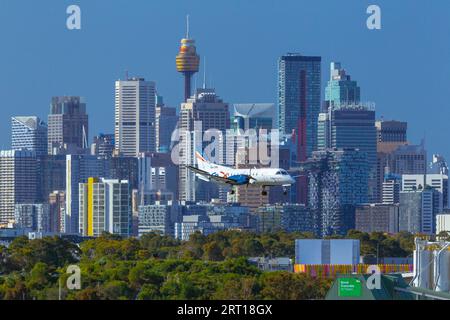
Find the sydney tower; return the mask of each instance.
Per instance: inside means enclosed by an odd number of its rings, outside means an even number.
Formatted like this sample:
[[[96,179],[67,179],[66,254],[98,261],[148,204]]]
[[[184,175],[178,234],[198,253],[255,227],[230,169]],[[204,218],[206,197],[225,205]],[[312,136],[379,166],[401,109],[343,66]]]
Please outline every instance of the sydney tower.
[[[185,90],[185,102],[191,95],[191,80],[193,75],[199,71],[200,58],[197,54],[195,44],[195,40],[189,38],[189,16],[187,22],[187,31],[186,38],[181,40],[181,47],[179,53],[176,58],[177,71],[183,74],[185,79],[184,92]]]

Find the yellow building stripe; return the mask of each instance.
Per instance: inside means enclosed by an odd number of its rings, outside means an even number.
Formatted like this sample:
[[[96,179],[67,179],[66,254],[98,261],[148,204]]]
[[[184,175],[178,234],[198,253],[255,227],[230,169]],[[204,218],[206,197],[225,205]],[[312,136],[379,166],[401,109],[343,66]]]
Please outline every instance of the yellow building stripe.
[[[87,235],[90,236],[94,236],[94,223],[93,219],[94,213],[94,185],[97,181],[97,179],[95,178],[88,178],[88,206],[87,227]]]

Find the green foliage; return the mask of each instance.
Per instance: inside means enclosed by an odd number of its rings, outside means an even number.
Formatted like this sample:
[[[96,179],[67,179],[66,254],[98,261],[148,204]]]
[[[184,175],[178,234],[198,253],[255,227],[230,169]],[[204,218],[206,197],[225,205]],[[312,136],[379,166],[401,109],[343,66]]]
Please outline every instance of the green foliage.
[[[347,235],[347,238],[354,239],[359,239],[361,243],[361,255],[368,255],[377,256],[377,252],[379,257],[406,257],[411,255],[414,249],[414,235],[404,232],[402,232],[392,236],[381,232],[375,232],[370,234],[361,232],[360,231],[350,230]]]
[[[177,299],[219,299],[232,300],[281,299],[323,299],[330,285],[329,281],[286,272],[264,273],[248,262],[248,257],[263,256],[283,256],[294,257],[294,240],[301,238],[314,238],[312,234],[303,233],[289,234],[280,232],[261,235],[235,231],[227,231],[205,236],[199,233],[193,235],[189,241],[183,242],[153,233],[145,235],[140,239],[122,239],[116,236],[105,234],[98,238],[83,242],[79,247],[58,237],[30,241],[24,237],[15,239],[8,248],[0,247],[0,299],[20,300],[25,299],[59,299],[59,282],[63,284],[61,292],[63,299],[74,300],[112,300],[131,299],[144,300]],[[380,256],[406,256],[412,253],[414,243],[414,236],[407,233],[401,233],[391,236],[380,233],[368,234],[350,230],[348,237],[361,240],[362,254],[376,254],[378,248]],[[64,286],[69,275],[64,272],[69,264],[77,264],[81,269],[82,291],[68,291]]]

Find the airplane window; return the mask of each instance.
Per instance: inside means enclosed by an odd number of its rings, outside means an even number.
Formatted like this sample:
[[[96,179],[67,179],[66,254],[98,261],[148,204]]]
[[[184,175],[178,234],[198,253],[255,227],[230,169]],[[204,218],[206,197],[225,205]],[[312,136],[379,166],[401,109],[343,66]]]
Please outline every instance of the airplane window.
[[[283,172],[279,171],[275,174],[278,175],[282,175],[282,173]]]

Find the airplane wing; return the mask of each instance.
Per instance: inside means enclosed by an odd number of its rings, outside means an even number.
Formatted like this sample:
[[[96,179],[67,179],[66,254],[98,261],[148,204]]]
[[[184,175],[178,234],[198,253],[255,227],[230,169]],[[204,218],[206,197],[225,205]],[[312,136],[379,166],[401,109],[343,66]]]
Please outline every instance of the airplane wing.
[[[240,185],[234,180],[230,179],[213,175],[205,171],[192,166],[186,166],[188,169],[211,180],[224,184],[235,185]]]

